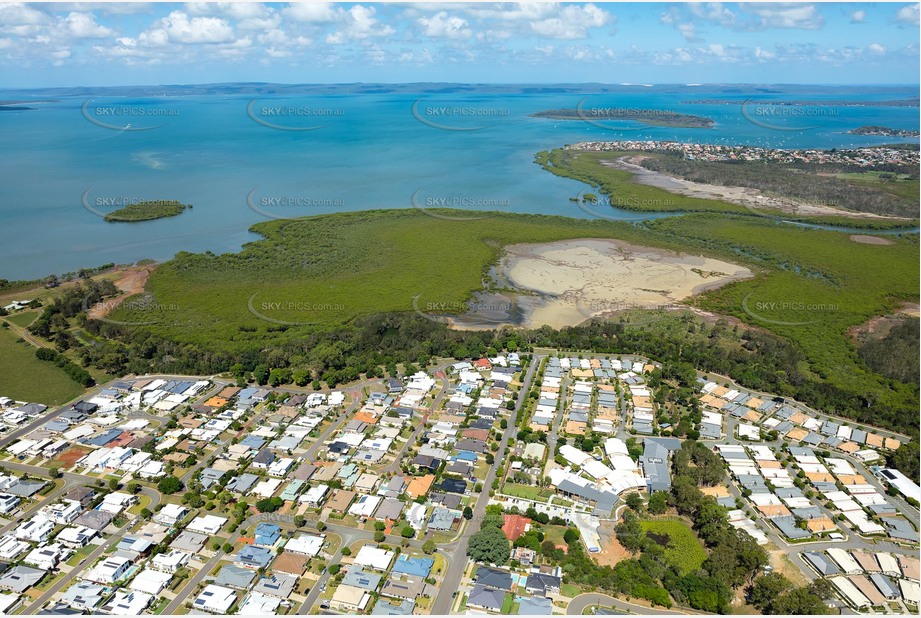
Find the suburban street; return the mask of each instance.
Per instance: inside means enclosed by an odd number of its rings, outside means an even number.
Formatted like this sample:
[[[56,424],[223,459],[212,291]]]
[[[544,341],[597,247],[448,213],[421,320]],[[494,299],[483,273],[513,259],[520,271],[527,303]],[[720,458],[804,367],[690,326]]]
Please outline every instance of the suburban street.
[[[459,589],[467,563],[466,553],[469,537],[477,532],[484,516],[492,484],[496,477],[498,466],[491,466],[482,482],[483,486],[475,506],[473,517],[466,525],[463,535],[458,539],[456,547],[451,553],[452,557],[438,594],[431,608],[432,614],[449,614],[454,600],[453,593]],[[502,462],[506,456],[508,443],[518,430],[516,423],[518,413],[527,397],[535,372],[543,356],[535,355],[532,359],[520,390],[520,394],[501,440],[499,448],[496,452],[495,461]]]

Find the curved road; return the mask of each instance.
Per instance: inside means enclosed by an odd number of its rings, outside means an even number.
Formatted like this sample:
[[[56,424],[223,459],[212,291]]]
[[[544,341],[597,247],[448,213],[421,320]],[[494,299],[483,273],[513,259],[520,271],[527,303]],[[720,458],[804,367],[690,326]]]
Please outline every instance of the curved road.
[[[581,615],[587,607],[594,606],[609,607],[621,611],[645,615],[679,615],[700,614],[691,610],[673,610],[661,608],[638,606],[604,594],[592,593],[586,593],[573,598],[566,610],[567,615]]]

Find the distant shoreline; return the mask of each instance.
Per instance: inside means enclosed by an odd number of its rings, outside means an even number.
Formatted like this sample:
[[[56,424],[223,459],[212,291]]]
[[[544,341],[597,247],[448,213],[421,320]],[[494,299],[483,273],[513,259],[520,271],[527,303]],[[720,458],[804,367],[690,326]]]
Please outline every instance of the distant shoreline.
[[[705,117],[679,113],[665,110],[625,108],[619,107],[593,107],[584,109],[580,108],[571,109],[557,109],[538,112],[529,115],[533,117],[561,120],[580,120],[591,123],[602,121],[634,121],[653,126],[660,126],[680,128],[710,128],[716,123],[713,119]]]
[[[921,99],[915,98],[913,99],[904,99],[877,101],[833,100],[795,100],[791,101],[747,100],[743,101],[724,99],[706,99],[681,101],[683,104],[698,105],[704,104],[735,105],[760,105],[783,106],[804,106],[825,107],[829,106],[840,107],[921,107]]]

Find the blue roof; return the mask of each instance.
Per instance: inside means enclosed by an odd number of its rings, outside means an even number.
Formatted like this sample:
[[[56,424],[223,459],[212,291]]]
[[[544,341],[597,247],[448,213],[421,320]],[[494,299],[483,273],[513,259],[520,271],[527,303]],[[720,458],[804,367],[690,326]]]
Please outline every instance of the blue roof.
[[[111,429],[99,435],[84,441],[87,444],[98,446],[104,446],[110,442],[111,442],[121,435],[122,431],[119,429]]]
[[[469,451],[460,451],[458,455],[457,454],[457,459],[463,461],[470,461],[474,462],[477,461],[477,454]]]
[[[275,524],[261,523],[255,528],[255,543],[258,545],[274,545],[280,537],[281,532],[281,528]]]
[[[265,440],[261,437],[252,435],[248,435],[238,443],[242,445],[254,449],[259,449],[265,444]]]
[[[401,554],[396,561],[392,569],[393,573],[400,573],[424,578],[428,577],[434,563],[434,559],[421,557],[411,557],[405,554]]]
[[[268,549],[251,545],[247,545],[238,552],[236,557],[237,561],[258,567],[267,566],[273,558],[274,554]]]
[[[549,598],[541,597],[519,597],[519,606],[518,615],[552,615],[552,602]]]

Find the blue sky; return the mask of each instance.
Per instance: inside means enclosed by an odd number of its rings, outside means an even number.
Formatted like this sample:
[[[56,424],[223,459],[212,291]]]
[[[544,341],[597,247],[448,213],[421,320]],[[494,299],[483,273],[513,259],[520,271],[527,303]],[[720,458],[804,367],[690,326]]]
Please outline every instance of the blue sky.
[[[360,3],[312,4],[262,3],[208,3],[106,4],[98,3],[0,4],[0,83],[7,87],[86,86],[254,81],[311,83],[448,81],[492,83],[602,82],[607,83],[808,83],[812,84],[917,83],[919,72],[919,3],[684,3]]]

